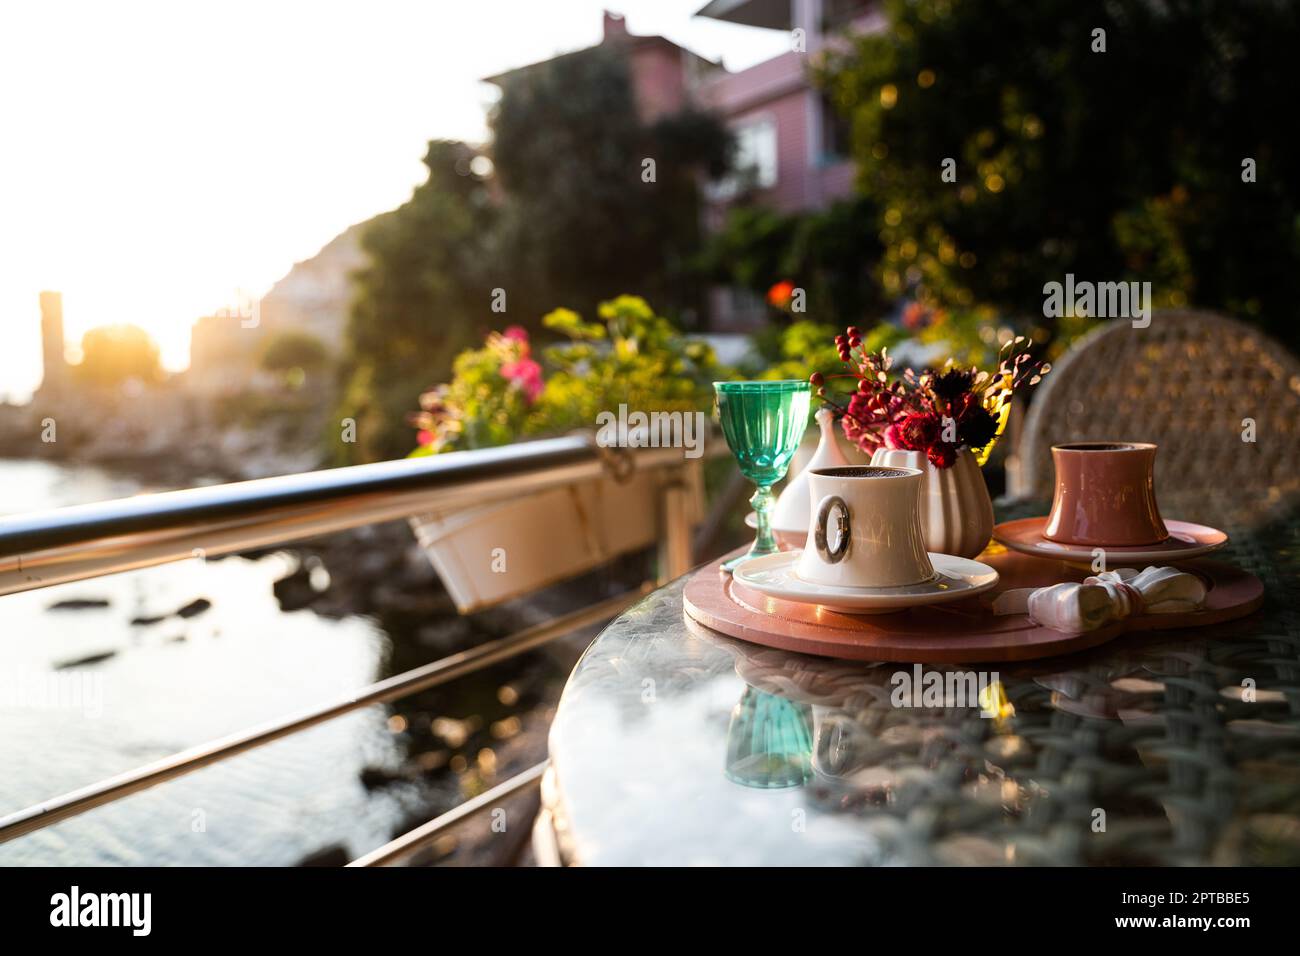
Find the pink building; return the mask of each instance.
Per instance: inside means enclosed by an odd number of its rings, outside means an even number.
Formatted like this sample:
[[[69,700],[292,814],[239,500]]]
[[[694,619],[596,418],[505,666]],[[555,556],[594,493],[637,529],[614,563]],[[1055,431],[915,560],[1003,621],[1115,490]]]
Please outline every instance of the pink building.
[[[648,122],[700,103],[699,91],[706,78],[721,71],[720,66],[660,36],[644,36],[629,34],[623,17],[605,11],[601,46],[617,49],[626,57],[639,115]],[[484,78],[485,82],[501,85],[506,78],[514,74],[527,71],[540,64],[532,64]],[[562,54],[557,59],[574,54]]]
[[[886,22],[875,0],[712,0],[696,14],[728,22],[786,32],[790,38],[789,51],[742,71],[713,73],[700,87],[700,103],[724,118],[736,137],[740,175],[712,190],[714,203],[708,214],[711,226],[720,224],[728,206],[740,196],[787,213],[820,208],[853,192],[853,166],[848,156],[847,125],[812,84],[808,75],[810,58],[849,34],[883,30]],[[768,310],[761,298],[747,289],[717,288],[709,296],[710,325],[717,331],[744,330],[762,324]]]
[[[737,73],[720,71],[706,80],[700,91],[702,104],[724,117],[737,137],[740,164],[751,169],[750,184],[758,200],[786,212],[821,207],[852,192],[852,163],[848,160],[845,124],[808,80],[809,59],[847,33],[882,30],[886,21],[873,0],[712,0],[696,14],[728,22],[787,32],[791,37],[790,51]]]
[[[853,167],[848,157],[847,127],[809,80],[809,65],[815,54],[850,34],[882,30],[886,24],[877,0],[712,0],[695,15],[789,34],[789,51],[740,72],[732,72],[662,37],[630,35],[622,17],[605,12],[602,45],[619,48],[626,54],[639,112],[646,121],[692,106],[718,114],[734,133],[737,143],[737,173],[724,182],[709,184],[706,223],[714,228],[721,223],[728,207],[741,199],[786,212],[820,208],[853,192]],[[762,322],[767,309],[762,300],[744,289],[718,289],[709,297],[710,325],[717,331],[744,330]],[[485,79],[498,84],[515,70]]]
[[[883,29],[885,21],[875,0],[712,0],[695,15],[790,34],[790,51],[734,74],[661,36],[630,35],[622,17],[605,12],[602,45],[621,48],[627,57],[638,109],[648,121],[694,105],[720,115],[737,137],[743,175],[712,190],[720,209],[741,195],[786,212],[819,207],[852,191],[852,166],[848,159],[844,125],[809,81],[807,64],[818,52],[848,33]],[[498,85],[510,74],[531,69],[526,66],[484,79]]]

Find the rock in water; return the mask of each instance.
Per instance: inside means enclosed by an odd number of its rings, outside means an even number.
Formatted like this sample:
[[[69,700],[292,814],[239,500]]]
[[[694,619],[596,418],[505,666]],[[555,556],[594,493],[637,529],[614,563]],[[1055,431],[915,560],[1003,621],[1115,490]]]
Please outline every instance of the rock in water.
[[[111,650],[72,660],[57,663],[53,665],[55,670],[61,670],[90,665],[99,663],[112,658],[116,656],[117,651]]]
[[[333,844],[312,853],[306,856],[298,862],[297,867],[344,867],[350,860],[347,850],[341,845]]]
[[[110,606],[110,600],[103,598],[74,598],[55,602],[47,606],[47,610],[56,611],[106,608]]]
[[[176,616],[187,619],[194,617],[210,609],[212,605],[211,601],[205,598],[198,598],[182,607],[175,612]]]
[[[273,591],[282,611],[288,612],[303,609],[315,602],[321,595],[312,584],[310,571],[304,563],[292,572],[274,582]]]

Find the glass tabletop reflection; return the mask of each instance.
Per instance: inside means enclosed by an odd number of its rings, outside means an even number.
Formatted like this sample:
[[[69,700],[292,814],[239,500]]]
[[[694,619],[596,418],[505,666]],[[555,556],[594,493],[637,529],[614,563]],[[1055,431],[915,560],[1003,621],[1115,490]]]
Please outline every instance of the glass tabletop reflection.
[[[992,681],[976,707],[926,706],[920,697],[900,703],[895,674],[913,665],[852,663],[764,648],[718,634],[685,618],[682,605],[683,578],[659,589],[611,623],[590,647],[569,679],[550,735],[551,765],[545,797],[564,862],[591,865],[1261,865],[1300,862],[1300,518],[1295,511],[1255,529],[1233,528],[1229,548],[1215,556],[1255,573],[1265,583],[1266,604],[1251,617],[1215,626],[1124,636],[1085,653],[1027,663],[927,665],[921,671],[982,670]]]

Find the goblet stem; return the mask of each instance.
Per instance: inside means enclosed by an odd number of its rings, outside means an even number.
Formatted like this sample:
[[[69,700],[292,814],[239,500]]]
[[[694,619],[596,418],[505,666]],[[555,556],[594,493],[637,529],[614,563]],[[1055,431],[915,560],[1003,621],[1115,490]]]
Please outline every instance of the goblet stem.
[[[749,504],[754,508],[756,515],[757,533],[755,541],[749,552],[750,558],[777,552],[778,548],[770,525],[770,512],[776,500],[769,486],[759,485]]]
[[[747,553],[723,564],[723,570],[729,572],[737,566],[747,560],[769,554],[776,553],[779,549],[771,528],[770,519],[770,512],[775,500],[769,485],[759,485],[756,491],[749,501],[755,512],[757,531],[756,538]]]

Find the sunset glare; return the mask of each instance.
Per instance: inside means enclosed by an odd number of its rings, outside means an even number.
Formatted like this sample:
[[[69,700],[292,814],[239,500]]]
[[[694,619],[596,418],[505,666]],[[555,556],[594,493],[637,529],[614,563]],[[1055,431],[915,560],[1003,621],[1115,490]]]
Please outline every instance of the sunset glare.
[[[615,4],[598,0],[566,0],[562,18],[551,4],[512,0],[460,4],[383,1],[361,5],[236,2],[216,4],[54,2],[7,7],[0,17],[0,133],[6,145],[0,179],[0,323],[7,347],[0,354],[0,399],[23,400],[41,380],[38,294],[43,288],[62,291],[70,359],[87,328],[112,323],[137,323],[159,342],[166,367],[180,370],[188,361],[189,329],[194,320],[244,297],[261,295],[297,261],[309,257],[344,228],[402,203],[424,176],[421,161],[428,138],[484,139],[484,116],[494,91],[480,77],[599,41],[602,6],[624,6],[633,31],[663,34],[715,59],[726,49],[728,66],[742,67],[780,52],[785,41],[781,34],[690,18],[700,0]]]

